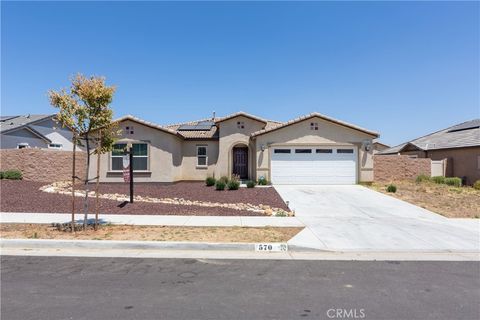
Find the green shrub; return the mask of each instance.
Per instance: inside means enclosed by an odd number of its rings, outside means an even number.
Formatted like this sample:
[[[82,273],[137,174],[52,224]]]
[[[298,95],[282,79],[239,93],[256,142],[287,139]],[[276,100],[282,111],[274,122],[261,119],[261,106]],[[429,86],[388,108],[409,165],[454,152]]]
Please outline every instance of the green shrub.
[[[19,170],[6,170],[8,171],[3,172],[3,179],[20,180],[22,179],[22,172]]]
[[[227,184],[229,180],[230,179],[226,176],[223,176],[219,179],[217,180],[224,182],[222,183]]]
[[[205,181],[206,185],[207,186],[211,186],[215,185],[216,179],[213,177],[207,177]]]
[[[240,182],[236,180],[230,180],[227,185],[228,185],[228,189],[231,190],[238,190],[240,186]]]
[[[459,187],[463,186],[462,185],[462,182],[461,178],[455,177],[448,177],[450,178],[445,178],[445,184],[452,186]]]
[[[386,188],[386,191],[391,193],[395,193],[397,191],[397,187],[393,184],[389,184]]]
[[[4,173],[0,171],[0,179],[4,179]]]
[[[416,182],[419,183],[427,181],[430,181],[430,176],[429,176],[425,174],[421,174],[416,177]]]
[[[473,188],[477,190],[480,190],[480,180],[478,180],[473,184]]]
[[[260,185],[267,185],[268,183],[268,182],[264,177],[260,177],[262,178],[259,178],[257,184]]]
[[[443,176],[435,176],[431,178],[432,181],[437,184],[445,184],[445,177]]]
[[[247,188],[254,188],[256,184],[255,181],[249,180],[248,182],[247,180],[246,186],[247,184]],[[480,184],[479,182],[479,186],[480,188]]]
[[[275,213],[274,212],[274,216],[279,217],[287,217],[288,215],[289,214],[285,211],[281,209],[279,210]]]
[[[215,189],[219,191],[224,190],[226,186],[226,183],[221,180],[217,180],[215,184]]]

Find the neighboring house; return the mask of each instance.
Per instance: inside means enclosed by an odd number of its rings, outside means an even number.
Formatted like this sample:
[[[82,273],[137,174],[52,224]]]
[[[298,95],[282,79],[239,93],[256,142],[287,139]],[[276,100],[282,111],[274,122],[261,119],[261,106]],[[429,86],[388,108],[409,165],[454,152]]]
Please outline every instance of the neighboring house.
[[[63,128],[55,122],[55,115],[19,115],[15,116],[0,116],[0,149],[39,148],[43,148],[67,150],[71,151],[73,146],[71,141],[72,135],[70,130]]]
[[[100,180],[106,182],[122,182],[122,163],[123,151],[128,143],[133,143],[134,155],[134,179],[139,182],[172,182],[182,180],[202,180],[209,176],[219,177],[237,175],[243,180],[265,178],[273,183],[298,184],[354,184],[360,181],[373,181],[373,149],[372,140],[379,137],[378,133],[316,113],[310,114],[284,123],[265,119],[242,112],[223,117],[207,119],[172,125],[161,126],[128,115],[116,120],[123,132],[112,153],[101,155]],[[96,161],[92,161],[91,176],[96,175]]]
[[[375,154],[379,152],[390,148],[391,147],[387,145],[379,142],[378,141],[374,141],[373,144],[373,153]]]
[[[455,176],[465,178],[467,184],[471,184],[480,179],[480,119],[475,119],[470,121],[464,122],[419,138],[379,152],[378,155],[387,155],[398,154],[421,158],[429,158],[433,160],[440,160],[447,159],[446,176]]]

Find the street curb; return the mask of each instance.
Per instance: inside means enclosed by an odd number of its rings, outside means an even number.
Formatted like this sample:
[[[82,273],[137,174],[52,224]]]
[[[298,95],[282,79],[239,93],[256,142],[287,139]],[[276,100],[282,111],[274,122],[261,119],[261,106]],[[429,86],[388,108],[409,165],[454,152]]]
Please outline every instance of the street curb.
[[[132,250],[198,250],[221,251],[255,251],[255,243],[218,243],[196,242],[177,242],[155,241],[126,241],[104,240],[64,240],[42,239],[0,239],[0,248],[35,249],[109,249]]]

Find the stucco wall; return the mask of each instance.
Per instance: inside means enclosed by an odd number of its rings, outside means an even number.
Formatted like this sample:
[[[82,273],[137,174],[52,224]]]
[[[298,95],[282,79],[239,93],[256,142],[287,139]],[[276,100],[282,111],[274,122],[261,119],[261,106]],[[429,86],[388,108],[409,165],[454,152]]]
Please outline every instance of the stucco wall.
[[[117,142],[121,143],[127,139],[148,144],[148,170],[144,172],[135,172],[135,181],[142,182],[170,182],[182,179],[182,140],[174,135],[128,120],[120,123],[120,127],[123,131],[126,126],[133,127],[134,134],[123,135]],[[101,155],[100,176],[101,182],[123,182],[123,177],[122,172],[113,172],[111,169],[110,153]],[[90,174],[92,177],[96,175],[96,160],[93,159]]]
[[[263,176],[270,180],[270,154],[274,146],[289,145],[318,145],[353,146],[357,147],[359,159],[358,164],[357,173],[359,181],[373,181],[373,162],[372,157],[373,153],[373,149],[367,152],[361,147],[363,141],[373,139],[371,135],[352,129],[318,118],[312,118],[256,137],[256,153],[257,177]],[[317,122],[319,125],[319,130],[310,130],[310,122]],[[265,150],[261,151],[262,145],[265,146]]]
[[[387,181],[414,180],[418,175],[422,174],[431,175],[431,160],[428,158],[412,158],[407,155],[376,155],[373,157],[374,163],[374,180],[382,182]]]
[[[31,132],[25,129],[21,129],[5,134],[0,134],[0,149],[16,149],[19,143],[27,143],[32,148],[48,148],[47,142]]]
[[[17,169],[22,171],[24,180],[50,182],[56,181],[71,180],[72,172],[72,157],[73,155],[71,151],[67,151],[47,149],[28,149],[10,149],[0,150],[0,171],[5,171],[11,169]],[[83,178],[85,170],[86,154],[83,152],[77,152],[76,157],[76,175]]]
[[[220,138],[219,143],[219,152],[217,165],[215,171],[215,177],[225,176],[231,176],[233,162],[232,157],[232,148],[236,145],[242,144],[249,147],[249,161],[248,165],[249,177],[253,179],[255,178],[255,163],[254,158],[255,148],[255,144],[250,142],[250,134],[260,130],[265,126],[265,123],[241,116],[240,116],[219,123],[219,134]],[[237,121],[243,121],[245,126],[244,129],[237,129]]]
[[[453,176],[460,177],[467,176],[467,184],[473,184],[475,181],[480,180],[480,170],[478,161],[478,157],[480,157],[480,147],[472,147],[470,148],[444,149],[440,150],[432,150],[427,152],[427,156],[433,160],[438,160],[447,159],[447,176]]]
[[[183,156],[182,165],[182,180],[204,180],[206,177],[214,175],[215,166],[218,159],[219,145],[218,141],[214,140],[206,141],[184,141],[182,144],[182,152]],[[197,167],[197,146],[207,146],[207,167]]]

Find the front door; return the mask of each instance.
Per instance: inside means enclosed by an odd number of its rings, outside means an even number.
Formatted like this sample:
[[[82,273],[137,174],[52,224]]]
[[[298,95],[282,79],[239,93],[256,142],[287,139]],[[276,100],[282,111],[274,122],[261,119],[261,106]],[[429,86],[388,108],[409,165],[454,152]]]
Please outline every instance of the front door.
[[[233,150],[233,172],[231,172],[235,175],[239,175],[240,179],[248,179],[248,147],[234,147]]]

